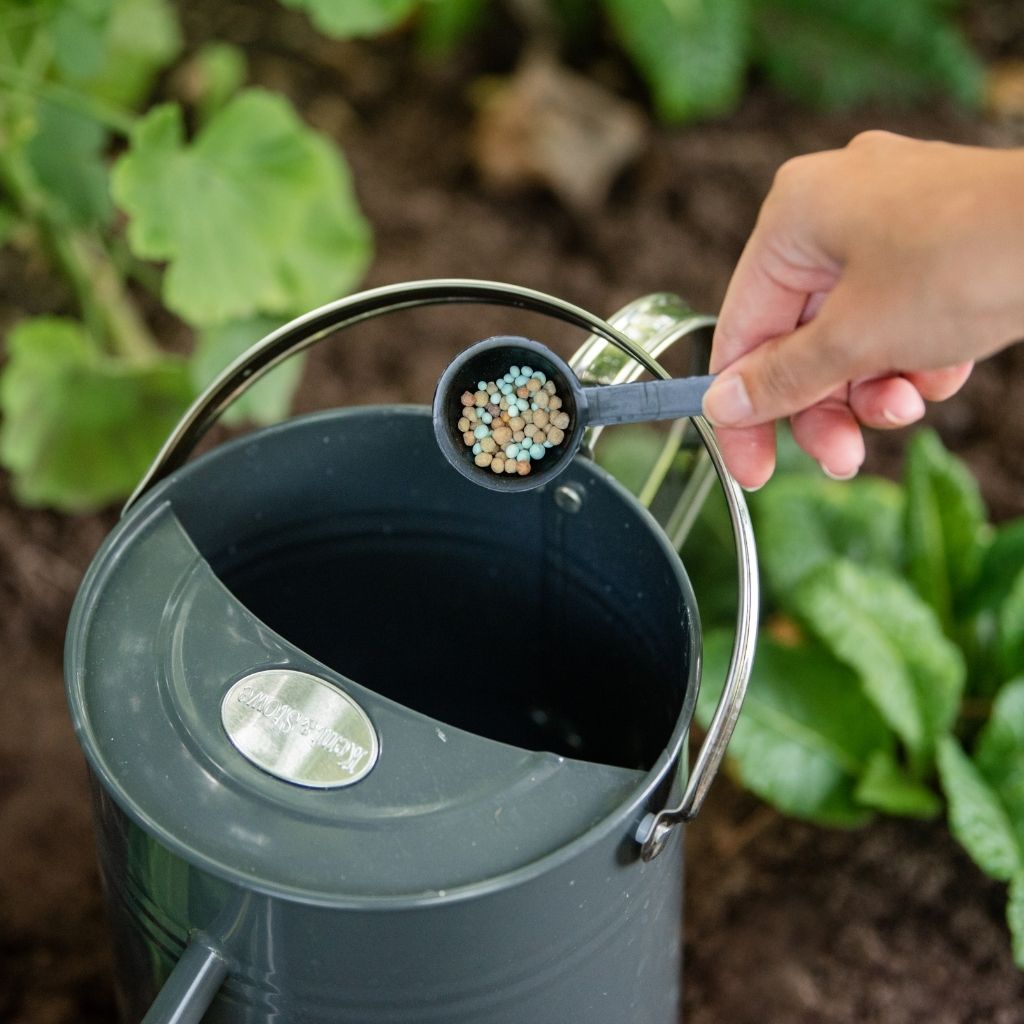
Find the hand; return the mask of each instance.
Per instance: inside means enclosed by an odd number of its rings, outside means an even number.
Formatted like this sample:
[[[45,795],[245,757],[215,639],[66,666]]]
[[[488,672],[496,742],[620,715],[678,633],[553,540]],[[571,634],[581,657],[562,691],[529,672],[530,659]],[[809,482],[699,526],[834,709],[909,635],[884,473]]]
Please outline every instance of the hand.
[[[880,131],[858,135],[846,148],[794,158],[780,168],[729,285],[713,341],[711,370],[720,374],[705,398],[704,413],[714,423],[727,465],[743,487],[758,488],[772,475],[775,458],[774,420],[789,415],[795,440],[833,477],[849,478],[865,459],[861,426],[886,429],[908,425],[924,415],[924,402],[947,399],[963,385],[975,361],[1024,336],[1024,150],[994,150],[913,140]]]

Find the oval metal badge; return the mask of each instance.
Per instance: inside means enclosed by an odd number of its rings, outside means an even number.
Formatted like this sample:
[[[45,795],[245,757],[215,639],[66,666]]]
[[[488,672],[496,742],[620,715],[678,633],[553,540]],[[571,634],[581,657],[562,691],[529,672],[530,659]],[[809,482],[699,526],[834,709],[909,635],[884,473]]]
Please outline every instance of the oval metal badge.
[[[235,682],[225,695],[221,708],[222,723],[233,746],[253,764],[278,778],[300,786],[323,789],[350,786],[365,777],[375,765],[379,752],[379,741],[370,719],[351,697],[319,677],[289,669],[274,669],[255,672]]]

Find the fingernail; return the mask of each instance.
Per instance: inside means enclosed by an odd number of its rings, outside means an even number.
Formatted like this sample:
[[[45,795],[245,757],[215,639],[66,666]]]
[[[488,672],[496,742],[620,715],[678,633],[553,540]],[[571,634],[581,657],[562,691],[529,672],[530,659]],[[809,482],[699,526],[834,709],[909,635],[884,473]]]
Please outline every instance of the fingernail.
[[[759,491],[764,487],[764,483],[752,486],[741,485],[742,489],[747,493],[755,493]]]
[[[854,478],[859,470],[859,466],[845,473],[834,472],[822,463],[820,463],[821,471],[828,477],[833,480],[840,481],[846,481]]]
[[[715,425],[724,426],[739,424],[751,417],[753,413],[753,408],[742,377],[735,373],[719,377],[704,395],[703,410],[705,417]]]
[[[896,406],[889,405],[882,410],[882,415],[885,421],[893,426],[898,427],[906,426],[920,419],[925,413],[924,401],[917,392],[910,388],[895,396]]]

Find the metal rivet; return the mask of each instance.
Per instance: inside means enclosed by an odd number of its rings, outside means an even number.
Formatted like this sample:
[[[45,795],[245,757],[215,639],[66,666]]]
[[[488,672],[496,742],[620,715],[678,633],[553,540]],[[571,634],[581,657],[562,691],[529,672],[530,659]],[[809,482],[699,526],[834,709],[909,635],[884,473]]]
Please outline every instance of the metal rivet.
[[[580,489],[572,485],[563,484],[557,487],[554,493],[554,499],[559,508],[568,513],[573,514],[578,513],[583,507],[583,494]]]
[[[664,821],[658,821],[656,815],[648,814],[643,820],[637,830],[636,837],[637,842],[641,844],[641,859],[646,862],[653,860],[663,851],[674,826]]]

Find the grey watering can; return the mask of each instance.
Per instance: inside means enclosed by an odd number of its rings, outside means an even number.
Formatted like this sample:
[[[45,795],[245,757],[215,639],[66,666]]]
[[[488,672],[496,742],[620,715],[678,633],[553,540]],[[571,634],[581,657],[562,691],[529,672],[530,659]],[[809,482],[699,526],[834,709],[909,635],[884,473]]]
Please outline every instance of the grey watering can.
[[[410,307],[451,302],[520,306],[591,332],[571,365],[590,384],[623,382],[645,370],[666,377],[656,359],[671,343],[706,335],[711,323],[668,295],[639,300],[608,322],[550,296],[510,285],[456,280],[417,282],[365,292],[314,311],[268,336],[222,374],[196,401],[157,458],[88,572],[72,612],[65,658],[69,707],[91,770],[101,869],[115,941],[118,996],[124,1021],[230,1024],[674,1024],[680,1015],[682,824],[696,814],[722,757],[749,677],[757,616],[756,560],[742,493],[725,471],[708,425],[692,421],[708,453],[692,476],[669,532],[683,533],[716,471],[727,499],[740,566],[735,650],[716,715],[690,771],[685,740],[701,677],[700,631],[695,597],[673,542],[642,505],[588,458],[579,457],[551,483],[512,495],[481,488],[450,468],[437,447],[427,407],[351,408],[304,416],[225,444],[187,463],[190,451],[226,406],[266,371],[300,349],[362,320]]]

